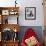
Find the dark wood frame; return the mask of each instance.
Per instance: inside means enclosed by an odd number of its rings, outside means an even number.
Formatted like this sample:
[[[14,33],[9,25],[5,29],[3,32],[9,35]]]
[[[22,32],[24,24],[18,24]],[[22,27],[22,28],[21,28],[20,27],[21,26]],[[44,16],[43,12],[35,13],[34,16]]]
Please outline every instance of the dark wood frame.
[[[25,7],[25,20],[35,20],[36,18],[36,7],[29,7]],[[34,10],[34,18],[31,19],[26,17],[26,9],[28,8],[32,9],[33,8]]]

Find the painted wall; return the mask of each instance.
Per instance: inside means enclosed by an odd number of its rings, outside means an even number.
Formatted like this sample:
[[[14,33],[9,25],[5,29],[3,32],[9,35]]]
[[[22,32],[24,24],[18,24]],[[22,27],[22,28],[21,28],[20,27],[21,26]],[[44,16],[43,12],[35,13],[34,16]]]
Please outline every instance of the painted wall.
[[[20,14],[21,14],[19,19],[20,21],[20,25],[25,26],[42,26],[43,24],[43,9],[42,11],[43,7],[42,4],[42,0],[34,0],[36,1],[32,0],[22,0],[18,2],[22,2],[20,4],[21,9],[20,7]],[[36,20],[25,20],[25,7],[36,7]],[[20,19],[21,17],[21,21]]]
[[[36,1],[32,0],[20,0],[22,1],[18,0],[17,0],[18,4],[17,6],[19,6],[19,16],[20,14],[19,18],[19,22],[20,26],[43,26],[43,11],[42,0],[34,0]],[[36,20],[25,20],[25,7],[36,7]],[[14,1],[16,0],[0,0],[0,6],[4,7],[4,6],[6,7],[9,6],[7,7],[11,6],[15,6],[15,5]],[[9,17],[9,21],[10,19],[11,18],[13,17]],[[12,21],[15,22],[15,21],[16,20]]]

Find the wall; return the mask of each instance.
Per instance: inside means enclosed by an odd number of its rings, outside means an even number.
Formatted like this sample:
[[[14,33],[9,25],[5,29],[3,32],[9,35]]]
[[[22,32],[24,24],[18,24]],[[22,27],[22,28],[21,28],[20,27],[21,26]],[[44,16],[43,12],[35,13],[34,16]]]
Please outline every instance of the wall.
[[[22,1],[18,0],[17,0],[19,8],[20,8],[19,11],[19,16],[20,14],[19,18],[19,22],[20,26],[43,26],[43,11],[42,0],[34,0],[36,1],[32,0],[34,1],[30,0],[20,0]],[[36,7],[36,20],[25,20],[25,7]],[[10,1],[6,0],[0,0],[0,6],[4,7],[5,5],[5,7],[8,6],[15,6],[15,5],[14,1],[16,0],[8,0]],[[9,17],[9,21],[10,19],[12,17]],[[14,21],[15,23],[15,20]]]
[[[19,21],[20,20],[20,25],[25,26],[42,26],[43,24],[43,12],[42,8],[43,8],[42,4],[42,0],[34,0],[36,1],[32,0],[34,1],[30,0],[23,0],[19,1],[21,3],[19,4],[21,8],[20,9],[20,16]],[[25,20],[25,7],[36,7],[36,20]],[[21,21],[20,19],[20,18],[21,18]]]

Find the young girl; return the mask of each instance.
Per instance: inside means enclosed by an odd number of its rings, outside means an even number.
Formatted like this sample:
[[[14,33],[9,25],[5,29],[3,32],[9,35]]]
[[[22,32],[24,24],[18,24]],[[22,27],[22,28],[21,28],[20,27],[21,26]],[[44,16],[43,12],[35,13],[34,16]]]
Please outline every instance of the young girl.
[[[26,29],[28,30],[26,31],[21,43],[22,46],[41,46],[40,42],[38,41],[36,33],[32,30],[34,29],[28,28],[30,29]]]

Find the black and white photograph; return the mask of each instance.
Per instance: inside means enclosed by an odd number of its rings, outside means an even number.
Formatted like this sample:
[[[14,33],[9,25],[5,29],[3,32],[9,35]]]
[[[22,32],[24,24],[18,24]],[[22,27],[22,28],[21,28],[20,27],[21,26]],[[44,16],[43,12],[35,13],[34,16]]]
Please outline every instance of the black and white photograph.
[[[28,20],[35,20],[36,18],[36,7],[26,7],[25,10],[25,19]]]

